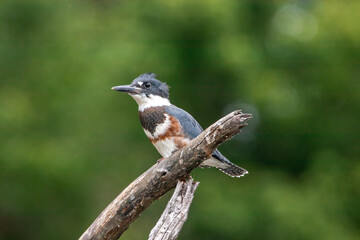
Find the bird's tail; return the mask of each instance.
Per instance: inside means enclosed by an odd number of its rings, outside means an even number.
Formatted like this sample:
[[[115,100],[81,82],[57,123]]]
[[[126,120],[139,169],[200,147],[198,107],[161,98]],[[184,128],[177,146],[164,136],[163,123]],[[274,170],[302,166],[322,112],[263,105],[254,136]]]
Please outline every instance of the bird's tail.
[[[231,163],[232,164],[228,164],[228,166],[224,168],[218,168],[219,170],[232,177],[241,177],[248,173],[248,171],[247,170],[236,165]]]
[[[215,167],[219,169],[219,170],[232,177],[241,177],[248,173],[248,171],[247,170],[236,165],[231,162],[225,157],[217,150],[216,150],[210,159],[204,161],[201,165],[201,167]]]

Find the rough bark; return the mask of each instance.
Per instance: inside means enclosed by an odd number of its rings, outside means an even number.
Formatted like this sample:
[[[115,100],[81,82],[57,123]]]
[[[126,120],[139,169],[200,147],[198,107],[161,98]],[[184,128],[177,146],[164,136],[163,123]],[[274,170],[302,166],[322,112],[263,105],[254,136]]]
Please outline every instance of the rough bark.
[[[193,182],[193,178],[190,178],[186,181],[178,181],[178,182],[172,197],[168,203],[163,213],[155,226],[151,231],[149,236],[149,240],[173,240],[177,239],[183,225],[186,221],[188,216],[189,209],[193,199],[195,191],[199,184],[199,182]]]
[[[238,110],[231,113],[214,123],[196,138],[183,148],[177,151],[170,156],[159,162],[154,165],[134,181],[108,205],[83,234],[80,238],[81,240],[96,239],[118,239],[121,235],[138,216],[154,201],[162,196],[176,185],[178,179],[183,179],[188,177],[190,172],[195,168],[203,161],[209,158],[213,151],[222,143],[240,132],[241,128],[247,125],[246,121],[252,117],[251,114],[245,114]]]

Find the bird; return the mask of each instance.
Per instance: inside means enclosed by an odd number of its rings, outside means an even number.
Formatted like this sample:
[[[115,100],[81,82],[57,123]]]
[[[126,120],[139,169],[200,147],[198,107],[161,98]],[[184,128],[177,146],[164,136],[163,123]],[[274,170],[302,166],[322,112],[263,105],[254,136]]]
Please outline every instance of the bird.
[[[169,96],[169,86],[164,82],[160,81],[155,73],[144,73],[132,81],[130,85],[124,85],[112,87],[113,90],[126,93],[134,99],[138,105],[139,116],[142,127],[146,135],[163,158],[167,157],[177,150],[187,145],[193,139],[203,132],[203,128],[194,118],[194,117],[184,110],[170,103]],[[212,154],[210,158],[204,161],[199,166],[203,168],[214,167],[232,177],[241,177],[248,173],[248,171],[236,165],[230,161],[216,149]]]

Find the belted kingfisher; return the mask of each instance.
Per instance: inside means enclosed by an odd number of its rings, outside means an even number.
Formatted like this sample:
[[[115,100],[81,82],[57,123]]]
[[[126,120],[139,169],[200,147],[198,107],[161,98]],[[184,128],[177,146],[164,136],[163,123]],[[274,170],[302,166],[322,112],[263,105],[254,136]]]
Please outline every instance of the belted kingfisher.
[[[175,151],[185,146],[191,140],[197,137],[203,130],[199,123],[187,112],[171,104],[169,100],[169,88],[167,84],[156,79],[156,74],[152,73],[145,73],[134,79],[130,85],[116,86],[111,89],[127,93],[136,101],[138,105],[140,121],[146,135],[163,158],[170,156]],[[210,158],[202,162],[201,167],[215,167],[230,176],[235,177],[241,177],[248,173],[246,170],[232,163],[216,149]]]

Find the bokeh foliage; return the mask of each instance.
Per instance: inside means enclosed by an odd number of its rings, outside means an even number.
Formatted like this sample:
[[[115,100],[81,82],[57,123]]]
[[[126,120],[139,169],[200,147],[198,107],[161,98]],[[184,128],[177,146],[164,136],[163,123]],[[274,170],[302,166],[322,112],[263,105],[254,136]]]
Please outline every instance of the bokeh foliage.
[[[249,170],[250,174],[241,179],[232,179],[214,169],[195,170],[193,175],[200,183],[187,221],[179,239],[360,239],[360,233],[360,80],[360,1],[274,1],[242,0],[126,1],[104,0],[60,1],[30,0],[26,1],[0,0],[0,239],[76,239],[115,196],[134,179],[154,163],[159,156],[144,135],[137,119],[137,106],[130,97],[110,90],[113,85],[127,84],[140,74],[146,72],[155,72],[171,86],[171,101],[190,112],[205,127],[230,111],[241,108],[255,115],[242,134],[221,146],[221,151],[231,160]],[[160,215],[167,201],[168,196],[154,204],[124,233],[123,239],[145,239]]]

